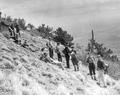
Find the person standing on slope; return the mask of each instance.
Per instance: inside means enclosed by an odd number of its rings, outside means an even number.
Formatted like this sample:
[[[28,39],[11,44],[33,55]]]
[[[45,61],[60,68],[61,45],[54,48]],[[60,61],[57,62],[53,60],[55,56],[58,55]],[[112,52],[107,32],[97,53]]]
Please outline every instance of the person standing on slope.
[[[63,64],[62,61],[62,49],[63,49],[61,44],[58,42],[56,47],[55,51],[57,54],[58,60],[60,63],[62,70],[64,70]]]
[[[96,80],[96,78],[95,73],[96,75],[95,71],[95,67],[94,60],[90,54],[88,54],[87,62],[88,64],[89,69],[89,73],[92,79]]]
[[[98,83],[96,84],[100,85],[101,83],[102,82],[105,88],[106,86],[104,76],[104,67],[105,65],[100,55],[98,55],[97,67],[98,73]]]
[[[9,25],[8,28],[10,35],[14,40],[15,38],[15,34],[14,27],[13,23]]]
[[[54,59],[53,58],[54,52],[53,51],[53,47],[52,43],[51,38],[49,38],[49,42],[47,44],[49,50],[49,54],[50,58]]]
[[[15,24],[14,30],[15,32],[15,42],[18,44],[20,42],[20,38],[19,40],[20,36],[20,29],[18,24],[16,22]]]
[[[69,59],[70,61],[70,51],[68,47],[68,43],[67,45],[66,43],[65,48],[63,51],[64,56],[65,54],[66,63],[67,67],[65,68],[70,68]]]
[[[62,62],[62,57],[60,49],[60,43],[57,43],[56,50],[57,55],[58,59],[58,61]]]
[[[109,66],[107,63],[105,63],[104,74],[108,74],[108,70]]]
[[[15,25],[16,31],[16,33],[20,36],[21,36],[20,33],[20,28],[18,24]]]
[[[77,59],[76,55],[76,51],[75,51],[73,46],[70,48],[72,48],[71,53],[71,60],[73,64],[74,68],[75,71],[79,71],[78,59]]]

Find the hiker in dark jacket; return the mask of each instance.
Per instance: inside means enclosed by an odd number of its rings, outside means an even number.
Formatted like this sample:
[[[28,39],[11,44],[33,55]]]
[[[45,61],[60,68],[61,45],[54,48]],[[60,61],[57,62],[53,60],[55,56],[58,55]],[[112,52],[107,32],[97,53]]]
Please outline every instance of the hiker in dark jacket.
[[[106,87],[104,76],[104,68],[105,64],[102,59],[100,55],[98,55],[97,70],[98,70],[98,82],[99,86],[101,83],[99,82],[102,82],[103,86]]]
[[[96,75],[95,70],[95,66],[94,61],[90,54],[88,54],[87,62],[88,64],[89,69],[89,73],[92,79],[96,80],[96,78],[95,73]]]
[[[65,48],[63,51],[64,56],[65,54],[66,63],[67,67],[65,68],[70,68],[69,59],[70,61],[70,51],[68,47],[68,43],[67,45],[66,43]]]
[[[18,43],[20,42],[19,38],[20,36],[20,32],[19,25],[17,24],[13,25],[16,27],[14,27],[15,37],[15,43],[19,44]]]
[[[76,71],[80,70],[79,69],[78,60],[76,56],[76,50],[75,52],[74,47],[72,47],[71,54],[71,60],[73,64],[75,72]]]

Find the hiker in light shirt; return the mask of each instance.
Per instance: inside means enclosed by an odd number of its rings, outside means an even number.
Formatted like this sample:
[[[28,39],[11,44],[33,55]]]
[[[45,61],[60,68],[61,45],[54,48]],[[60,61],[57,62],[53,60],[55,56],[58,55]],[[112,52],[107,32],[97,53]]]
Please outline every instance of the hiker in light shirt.
[[[52,41],[50,37],[49,40],[47,44],[49,50],[49,54],[50,58],[54,59],[53,58],[54,54]]]
[[[95,65],[94,60],[91,54],[89,53],[88,52],[87,64],[88,62],[89,73],[92,79],[96,80],[96,75],[95,77],[96,74],[95,69]]]
[[[56,50],[55,50],[57,54],[58,60],[58,61],[62,62],[62,58],[61,49],[60,50],[61,46],[60,48],[60,43],[57,43]]]
[[[71,60],[73,64],[74,68],[75,71],[79,71],[79,67],[78,62],[79,62],[76,56],[76,51],[75,51],[73,46],[70,48],[72,48],[71,53]]]
[[[98,75],[98,85],[104,84],[103,85],[103,87],[106,87],[106,85],[104,77],[104,69],[105,63],[103,61],[101,56],[99,54],[98,57],[97,65]]]

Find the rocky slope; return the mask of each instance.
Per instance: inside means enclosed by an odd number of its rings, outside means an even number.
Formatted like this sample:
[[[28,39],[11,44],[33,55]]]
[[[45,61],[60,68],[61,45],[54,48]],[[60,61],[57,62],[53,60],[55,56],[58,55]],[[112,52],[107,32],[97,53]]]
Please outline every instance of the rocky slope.
[[[118,81],[113,80],[113,79],[106,75],[106,79],[108,87],[106,88],[102,88],[97,85],[95,81],[91,80],[91,78],[86,74],[88,73],[87,68],[80,64],[80,71],[76,72],[73,71],[73,68],[69,69],[62,70],[56,62],[56,64],[46,63],[40,60],[39,61],[40,50],[43,46],[44,47],[47,40],[45,40],[39,37],[35,37],[25,32],[22,32],[22,39],[25,39],[29,40],[30,49],[28,49],[24,48],[19,45],[15,44],[11,39],[6,39],[1,33],[0,36],[0,95],[120,95],[120,85],[119,87],[120,82]],[[64,62],[63,65],[65,65]]]

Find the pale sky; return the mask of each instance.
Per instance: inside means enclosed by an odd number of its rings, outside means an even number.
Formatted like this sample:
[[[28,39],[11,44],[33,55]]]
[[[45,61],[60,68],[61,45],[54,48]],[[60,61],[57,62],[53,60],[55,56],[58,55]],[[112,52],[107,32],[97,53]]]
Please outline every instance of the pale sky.
[[[61,27],[66,30],[70,33],[77,39],[83,40],[86,41],[85,39],[86,37],[88,41],[89,34],[92,29],[93,29],[96,31],[103,31],[103,33],[97,32],[96,33],[101,35],[102,37],[104,32],[105,31],[111,29],[111,27],[114,27],[114,24],[118,24],[120,21],[120,0],[0,0],[0,9],[3,13],[4,14],[9,15],[13,17],[23,17],[28,22],[30,22],[37,26],[42,24],[43,23],[56,28],[60,26]]]

